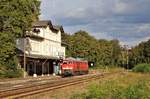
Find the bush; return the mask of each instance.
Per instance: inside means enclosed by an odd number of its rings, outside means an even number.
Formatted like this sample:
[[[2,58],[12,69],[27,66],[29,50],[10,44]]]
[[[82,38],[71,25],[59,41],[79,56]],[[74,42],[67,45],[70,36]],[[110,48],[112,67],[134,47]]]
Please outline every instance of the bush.
[[[18,69],[14,70],[8,70],[0,71],[0,78],[15,78],[22,77],[23,73],[23,71],[19,69],[17,70]]]
[[[7,70],[5,67],[6,66],[0,65],[0,78],[4,78],[5,76],[5,74]]]
[[[121,86],[117,86],[116,82],[112,81],[107,81],[105,82],[99,82],[102,84],[94,84],[89,87],[89,90],[86,96],[86,99],[110,99],[108,98],[112,99],[115,99],[119,97],[121,93],[123,88]]]
[[[5,73],[5,77],[8,78],[14,78],[21,77],[23,73],[22,72],[21,70],[9,70]]]
[[[124,90],[124,93],[122,93],[122,96],[126,98],[124,99],[149,99],[150,97],[149,91],[150,91],[149,87],[148,86],[147,82],[143,81],[139,82],[133,85],[131,85]]]
[[[137,72],[146,73],[150,73],[150,64],[139,64],[133,68],[132,71]]]
[[[23,71],[24,70],[20,69],[17,68],[18,60],[15,55],[14,57],[13,55],[12,59],[8,60],[6,60],[8,61],[4,63],[6,64],[1,64],[1,61],[0,64],[0,78],[14,78],[21,77],[23,75]]]

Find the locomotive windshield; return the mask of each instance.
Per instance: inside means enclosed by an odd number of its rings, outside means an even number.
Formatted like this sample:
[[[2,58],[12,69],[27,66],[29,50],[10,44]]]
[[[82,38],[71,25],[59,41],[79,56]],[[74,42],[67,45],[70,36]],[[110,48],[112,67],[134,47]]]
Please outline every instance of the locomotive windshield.
[[[63,64],[67,64],[66,60],[65,62],[64,60]]]

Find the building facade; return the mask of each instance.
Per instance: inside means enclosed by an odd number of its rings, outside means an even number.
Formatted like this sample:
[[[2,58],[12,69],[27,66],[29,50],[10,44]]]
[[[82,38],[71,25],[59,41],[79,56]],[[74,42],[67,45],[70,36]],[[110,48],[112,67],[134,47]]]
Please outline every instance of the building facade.
[[[54,63],[57,64],[57,61],[61,58],[65,58],[65,47],[62,46],[61,37],[61,33],[64,32],[63,27],[61,26],[56,26],[52,25],[51,21],[39,21],[34,23],[33,22],[33,26],[31,30],[32,31],[27,31],[26,34],[25,38],[19,38],[17,41],[17,49],[19,50],[18,53],[20,54],[18,54],[21,65],[22,66],[23,66],[24,56],[25,55],[26,59],[25,58],[26,64],[26,71],[28,75],[32,75],[36,76],[37,75],[50,74],[54,73]],[[25,52],[25,54],[23,53]]]

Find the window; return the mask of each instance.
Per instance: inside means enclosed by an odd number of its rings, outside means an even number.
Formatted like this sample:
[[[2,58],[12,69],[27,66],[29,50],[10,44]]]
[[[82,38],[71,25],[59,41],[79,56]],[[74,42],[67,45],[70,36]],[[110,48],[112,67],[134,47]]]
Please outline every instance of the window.
[[[30,49],[34,52],[39,52],[40,50],[40,46],[39,42],[33,41],[31,42],[32,48]]]

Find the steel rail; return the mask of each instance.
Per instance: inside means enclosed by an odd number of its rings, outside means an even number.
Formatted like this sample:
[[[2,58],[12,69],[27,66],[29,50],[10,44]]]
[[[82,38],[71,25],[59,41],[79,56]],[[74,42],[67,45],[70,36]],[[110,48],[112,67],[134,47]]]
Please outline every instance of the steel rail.
[[[34,81],[35,80],[31,81],[24,82],[22,83],[12,84],[8,86],[3,87],[0,89],[0,93],[4,92],[11,91],[19,89],[24,89],[25,88],[32,87],[40,85],[42,85],[41,82],[44,81],[44,84],[50,83],[48,84],[58,83],[60,81],[66,81],[76,79],[80,79],[88,77],[93,76],[93,74],[91,75],[86,75],[77,77],[79,76],[74,76],[77,78],[70,77],[72,78],[68,77],[62,79],[62,78],[57,79],[59,78],[55,79],[57,78],[53,79],[45,79]],[[20,84],[23,86],[18,85]],[[18,87],[13,87],[16,86]]]
[[[69,80],[59,81],[51,83],[40,84],[36,85],[28,86],[17,89],[14,89],[5,91],[1,91],[0,94],[0,98],[19,98],[28,96],[36,94],[45,92],[50,91],[52,90],[61,88],[66,87],[73,85],[80,84],[80,83],[89,82],[89,81],[98,79],[104,77],[108,75],[110,75],[113,73],[103,73],[105,74],[100,74],[89,76],[85,78],[78,78]]]

